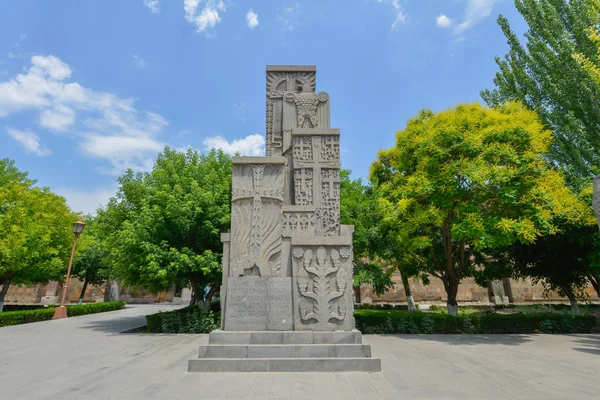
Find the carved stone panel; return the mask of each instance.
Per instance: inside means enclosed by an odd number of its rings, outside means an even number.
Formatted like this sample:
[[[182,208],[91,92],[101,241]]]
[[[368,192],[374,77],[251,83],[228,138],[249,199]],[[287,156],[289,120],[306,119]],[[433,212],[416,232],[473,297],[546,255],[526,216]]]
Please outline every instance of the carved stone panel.
[[[272,330],[276,331],[293,329],[292,278],[288,277],[273,277],[269,278],[255,277],[229,277],[225,311],[224,330],[252,331],[257,330]]]
[[[314,236],[316,233],[316,219],[314,210],[312,211],[283,211],[283,226],[282,233],[283,237],[302,236]]]
[[[320,331],[343,330],[349,330],[354,329],[352,283],[352,264],[353,256],[351,244],[330,244],[340,241],[335,238],[323,238],[319,240],[315,236],[304,245],[295,244],[296,240],[292,240],[292,251],[294,298],[294,330],[316,330]],[[325,244],[319,246],[318,241]]]
[[[284,164],[258,164],[244,163],[236,164],[234,160],[232,200],[231,234],[229,276],[279,276],[281,265],[281,210],[283,203],[284,181]]]
[[[302,206],[314,206],[316,213],[316,235],[339,235],[340,184],[339,135],[333,135],[303,134],[293,133],[294,196],[295,205]]]
[[[284,155],[290,145],[291,137],[291,133],[290,129],[297,126],[297,114],[296,110],[284,101],[284,96],[288,93],[314,93],[316,86],[316,73],[314,70],[288,69],[280,70],[267,70],[266,101],[266,156],[279,156]],[[325,119],[322,112],[317,117],[324,121],[324,125],[328,123],[328,111]],[[318,110],[322,111],[322,107]]]

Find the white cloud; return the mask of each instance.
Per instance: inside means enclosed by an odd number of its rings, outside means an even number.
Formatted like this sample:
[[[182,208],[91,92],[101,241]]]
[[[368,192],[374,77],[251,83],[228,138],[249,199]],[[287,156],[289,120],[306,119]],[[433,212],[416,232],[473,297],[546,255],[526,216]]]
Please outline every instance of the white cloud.
[[[46,109],[41,112],[39,124],[43,127],[53,130],[58,131],[63,131],[70,127],[75,121],[75,112],[70,108],[62,104],[58,104],[58,105],[51,109]]]
[[[461,33],[470,28],[491,15],[494,5],[500,0],[467,0],[467,5],[465,11],[465,20],[455,28],[455,33]]]
[[[112,165],[112,169],[104,169],[112,174],[120,174],[127,168],[138,170],[145,170],[152,164],[152,160],[163,147],[163,143],[156,138],[168,123],[163,117],[156,113],[137,111],[134,99],[119,97],[113,93],[98,91],[86,88],[75,82],[67,82],[71,75],[71,68],[57,57],[51,56],[34,56],[31,60],[31,66],[28,70],[5,82],[0,82],[0,118],[16,112],[31,110],[39,111],[40,115],[38,122],[40,127],[53,130],[70,132],[75,139],[80,141],[80,147],[85,154],[103,159]],[[39,147],[36,151],[35,142],[36,137],[28,135],[29,148],[38,153],[47,151]],[[25,140],[26,136],[20,135],[21,141]]]
[[[377,0],[378,3],[384,3],[389,5],[392,7],[395,17],[395,19],[391,27],[391,30],[394,31],[398,28],[398,26],[406,21],[406,15],[403,9],[400,4],[400,0]]]
[[[147,62],[141,57],[138,55],[136,54],[132,55],[132,56],[138,66],[143,69],[146,69],[148,66]]]
[[[143,3],[152,13],[156,14],[160,13],[159,2],[158,0],[144,0]]]
[[[439,15],[436,19],[436,25],[440,28],[448,28],[452,26],[453,22],[450,18],[442,14],[443,15]]]
[[[38,136],[34,133],[30,131],[25,131],[9,128],[6,129],[9,136],[10,136],[21,144],[27,153],[33,153],[39,156],[46,156],[52,153],[50,150],[41,146]]]
[[[111,197],[115,196],[118,188],[114,186],[115,187],[90,189],[80,189],[65,187],[59,187],[53,188],[53,191],[59,195],[65,197],[67,203],[72,210],[76,212],[82,212],[85,214],[96,214],[96,210],[107,205]]]
[[[80,146],[84,153],[90,156],[109,160],[112,165],[112,169],[103,168],[101,171],[113,175],[118,175],[128,169],[147,171],[151,169],[156,155],[164,149],[164,144],[152,138],[147,137],[113,136],[93,135],[85,135]]]
[[[25,33],[21,33],[17,42],[13,44],[13,47],[21,47],[19,46],[23,43],[27,36]]]
[[[301,12],[299,3],[297,3],[292,6],[287,7],[283,9],[281,13],[276,17],[277,22],[279,22],[283,26],[285,30],[292,30],[299,25],[299,19]]]
[[[214,148],[217,149],[221,149],[226,153],[232,155],[236,153],[247,156],[259,156],[264,155],[265,149],[265,140],[263,136],[264,135],[254,134],[241,139],[236,139],[231,142],[220,136],[206,138],[203,143],[207,150]]]
[[[247,26],[251,29],[255,28],[258,24],[259,26],[258,15],[251,9],[247,12],[246,16],[246,20]]]
[[[221,20],[220,12],[224,13],[226,9],[224,1],[206,0],[203,8],[198,12],[201,1],[199,0],[184,0],[184,5],[185,19],[194,25],[198,33],[202,32],[209,38],[215,36],[215,27]]]

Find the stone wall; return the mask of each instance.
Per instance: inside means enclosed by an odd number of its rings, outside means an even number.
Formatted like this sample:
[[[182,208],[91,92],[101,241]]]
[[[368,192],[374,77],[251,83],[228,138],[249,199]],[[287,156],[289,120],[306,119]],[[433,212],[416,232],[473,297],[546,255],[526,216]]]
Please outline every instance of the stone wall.
[[[62,284],[49,283],[47,284],[39,284],[32,287],[28,287],[24,285],[11,285],[5,299],[5,304],[39,304],[44,296],[59,296],[62,292]],[[140,289],[136,289],[125,287],[121,289],[120,299],[124,301],[131,302],[156,303],[173,302],[173,291],[153,293]],[[89,303],[103,301],[106,285],[97,285],[99,286],[88,285],[84,298],[84,302]],[[71,277],[67,293],[67,303],[77,303],[84,283],[76,279]]]
[[[512,279],[511,283],[514,299],[518,303],[529,302],[552,301],[567,301],[567,298],[562,298],[555,293],[551,294],[548,298],[544,297],[544,290],[541,284],[534,285],[530,279],[522,280],[516,280]],[[410,285],[415,302],[434,303],[441,303],[445,302],[447,298],[442,282],[436,278],[432,278],[430,285],[424,286],[418,279],[409,279]],[[399,273],[395,273],[392,278],[395,284],[395,287],[380,297],[372,293],[372,289],[370,285],[361,285],[360,292],[360,297],[361,303],[382,302],[387,303],[402,302],[406,302],[406,298],[401,278]],[[457,301],[464,303],[489,303],[488,290],[477,285],[474,280],[469,278],[462,281],[459,287]],[[597,301],[598,297],[594,289],[590,285],[586,291],[589,297],[593,301]]]

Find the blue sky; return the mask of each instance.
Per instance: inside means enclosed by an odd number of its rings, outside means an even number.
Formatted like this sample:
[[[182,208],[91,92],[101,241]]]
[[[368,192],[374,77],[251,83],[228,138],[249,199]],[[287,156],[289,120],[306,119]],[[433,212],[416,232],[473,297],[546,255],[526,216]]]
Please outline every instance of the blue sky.
[[[317,66],[317,90],[331,93],[331,126],[342,130],[342,166],[351,169],[355,177],[366,177],[378,150],[392,146],[396,132],[422,108],[441,110],[461,102],[480,101],[479,90],[490,87],[497,68],[493,56],[505,54],[508,48],[496,20],[499,13],[507,17],[517,32],[523,32],[525,25],[511,0],[319,0],[292,1],[240,0],[138,0],[0,1],[0,158],[8,157],[42,184],[63,195],[74,210],[91,212],[117,191],[116,178],[128,168],[147,170],[165,145],[182,149],[189,146],[204,151],[213,146],[250,155],[261,155],[264,151],[265,109],[265,65],[270,64],[308,64]]]

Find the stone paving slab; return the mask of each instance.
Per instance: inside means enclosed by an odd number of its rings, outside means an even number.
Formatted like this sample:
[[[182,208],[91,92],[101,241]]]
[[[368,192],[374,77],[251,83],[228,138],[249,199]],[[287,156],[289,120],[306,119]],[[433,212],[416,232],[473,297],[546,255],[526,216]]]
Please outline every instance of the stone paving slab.
[[[191,374],[186,372],[188,360],[197,357],[198,347],[208,343],[208,335],[162,335],[119,333],[143,325],[145,315],[174,307],[158,305],[141,305],[114,312],[0,328],[0,398],[33,400],[106,399],[247,399],[395,399],[598,399],[597,375],[600,368],[600,335],[363,335],[364,343],[372,346],[373,356],[382,359],[383,373],[233,373]]]

